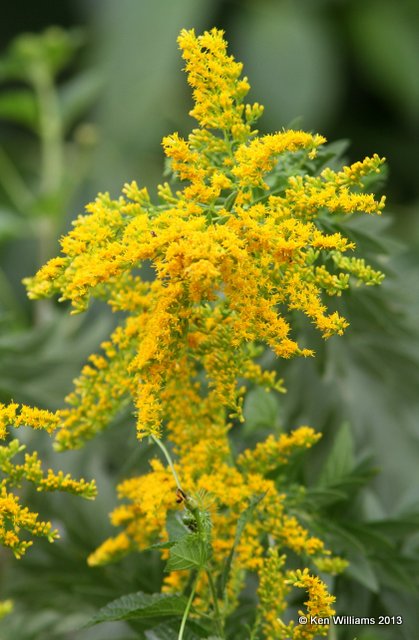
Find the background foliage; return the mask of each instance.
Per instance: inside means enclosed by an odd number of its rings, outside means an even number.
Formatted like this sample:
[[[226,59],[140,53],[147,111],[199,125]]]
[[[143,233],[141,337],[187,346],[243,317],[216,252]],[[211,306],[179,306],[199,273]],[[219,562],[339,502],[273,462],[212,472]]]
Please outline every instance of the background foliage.
[[[103,308],[96,307],[86,319],[68,318],[54,303],[47,308],[28,303],[20,281],[56,251],[56,239],[87,202],[104,189],[118,194],[122,183],[134,179],[151,187],[160,180],[162,167],[161,137],[173,130],[186,134],[193,123],[187,115],[191,103],[174,42],[181,27],[194,27],[199,31],[215,25],[225,29],[234,55],[244,62],[254,98],[267,106],[260,128],[267,131],[280,129],[299,118],[299,126],[325,135],[330,140],[350,139],[350,146],[340,148],[349,162],[375,152],[388,158],[388,212],[378,224],[354,225],[353,233],[372,256],[378,254],[388,276],[381,290],[360,292],[345,301],[351,326],[344,338],[333,338],[324,346],[319,339],[316,361],[294,361],[281,370],[288,389],[279,406],[270,406],[257,390],[247,398],[247,437],[276,423],[284,429],[305,422],[326,433],[321,444],[313,451],[304,471],[308,483],[317,484],[321,468],[328,468],[329,483],[345,493],[337,502],[314,488],[311,498],[346,534],[352,557],[352,572],[363,586],[343,577],[337,585],[342,612],[362,615],[401,614],[406,618],[400,637],[415,638],[414,583],[408,584],[418,546],[419,481],[419,445],[417,384],[418,380],[418,282],[419,132],[419,15],[416,1],[300,0],[224,1],[218,0],[94,1],[32,4],[23,0],[12,4],[0,26],[2,49],[23,31],[38,32],[52,25],[82,29],[73,33],[68,55],[56,80],[64,133],[62,181],[46,189],[40,160],[44,134],[34,128],[32,88],[21,84],[0,66],[0,327],[0,397],[54,408],[59,406],[81,364],[113,324]],[[105,569],[87,569],[84,558],[109,532],[107,514],[115,502],[115,481],[145,467],[148,446],[134,447],[135,435],[125,418],[106,435],[79,452],[53,455],[47,442],[37,446],[53,466],[98,479],[100,498],[87,506],[70,497],[42,500],[41,511],[56,520],[63,533],[61,544],[38,546],[18,563],[2,555],[1,597],[14,597],[17,613],[1,622],[1,639],[50,640],[139,637],[124,624],[73,632],[100,606],[126,592],[159,589],[159,567],[153,554]],[[375,628],[357,632],[359,640],[390,639],[395,629]],[[350,531],[359,519],[385,522],[372,531]],[[363,476],[362,462],[369,454],[380,474]],[[337,629],[338,638],[353,640],[354,629]],[[368,481],[355,500],[352,488]],[[346,483],[350,475],[361,479]]]

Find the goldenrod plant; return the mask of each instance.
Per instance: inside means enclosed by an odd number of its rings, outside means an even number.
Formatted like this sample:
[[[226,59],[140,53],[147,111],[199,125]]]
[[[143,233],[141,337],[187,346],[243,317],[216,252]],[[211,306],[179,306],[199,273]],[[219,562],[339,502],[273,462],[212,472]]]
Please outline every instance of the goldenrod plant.
[[[13,490],[24,478],[42,490],[69,491],[91,499],[95,493],[95,482],[77,481],[61,472],[43,472],[36,453],[27,454],[22,465],[11,462],[24,446],[8,435],[8,425],[41,428],[56,435],[55,446],[60,451],[79,448],[98,435],[128,406],[141,448],[147,438],[154,446],[147,473],[126,478],[117,487],[122,503],[111,512],[111,523],[120,530],[90,554],[86,562],[92,567],[119,561],[127,555],[154,550],[165,563],[160,593],[135,592],[103,607],[89,624],[120,620],[132,621],[141,638],[239,638],[255,640],[307,640],[329,635],[329,625],[318,620],[331,618],[335,610],[334,576],[349,570],[344,545],[329,545],[333,537],[318,523],[324,504],[345,499],[345,492],[324,491],[317,511],[310,506],[310,494],[294,467],[322,437],[311,426],[299,425],[286,434],[277,430],[239,450],[233,436],[244,428],[246,399],[255,388],[268,403],[286,390],[275,369],[263,367],[263,354],[273,353],[276,360],[316,356],[310,344],[303,344],[296,334],[301,317],[314,326],[325,340],[344,334],[349,321],[333,308],[333,298],[358,285],[378,286],[385,276],[362,258],[354,240],[344,235],[345,223],[350,217],[381,215],[385,197],[377,198],[370,189],[385,160],[376,155],[340,168],[328,166],[331,155],[323,135],[288,129],[262,137],[254,127],[263,110],[262,105],[243,103],[250,87],[241,65],[228,53],[222,30],[212,29],[197,37],[193,30],[182,30],[178,40],[195,103],[190,113],[199,124],[185,140],[178,132],[163,138],[163,147],[173,179],[158,186],[156,198],[135,183],[126,184],[118,200],[102,193],[73,224],[73,229],[61,239],[61,255],[48,261],[34,277],[24,280],[32,300],[58,295],[71,303],[73,313],[84,313],[92,299],[104,300],[121,319],[117,327],[83,369],[63,409],[51,412],[14,403],[0,407],[1,437],[8,442],[1,448],[2,494],[0,503],[1,541],[20,557],[30,543],[21,530],[55,539],[54,527],[20,504]],[[243,623],[234,617],[249,589],[258,603]],[[143,265],[153,272],[153,279],[143,277]],[[342,428],[341,445],[345,445],[346,430]],[[336,219],[343,231],[332,229]]]

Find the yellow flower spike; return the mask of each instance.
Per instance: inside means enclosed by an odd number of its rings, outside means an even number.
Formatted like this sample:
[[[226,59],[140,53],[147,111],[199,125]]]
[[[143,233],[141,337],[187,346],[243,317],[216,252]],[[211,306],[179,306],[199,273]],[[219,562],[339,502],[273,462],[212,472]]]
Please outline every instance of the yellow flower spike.
[[[42,429],[50,433],[56,430],[59,424],[59,417],[55,414],[48,411],[23,405],[19,405],[14,403],[7,405],[0,403],[0,439],[5,439],[6,431],[7,426],[12,424],[16,427],[23,425],[29,426],[35,429]]]
[[[185,69],[188,75],[188,82],[192,87],[195,101],[195,105],[189,114],[196,118],[202,128],[224,130],[230,133],[234,139],[242,141],[247,139],[251,133],[250,125],[243,121],[243,113],[246,109],[241,102],[250,89],[247,78],[239,79],[242,71],[242,64],[235,62],[233,57],[227,54],[227,44],[223,38],[223,32],[214,28],[210,32],[206,31],[203,35],[196,37],[194,31],[182,30],[178,40],[186,65]],[[247,121],[254,121],[258,115],[258,106],[254,105],[252,115]],[[249,105],[248,110],[253,108]]]
[[[329,625],[316,622],[316,618],[330,618],[336,613],[332,606],[335,601],[335,597],[329,594],[325,583],[316,576],[311,575],[306,567],[304,570],[288,571],[287,576],[286,583],[297,588],[305,589],[308,594],[308,600],[304,603],[307,609],[306,613],[302,611],[298,614],[307,617],[307,624],[294,626],[291,637],[296,640],[313,640],[319,636],[328,636]]]
[[[75,494],[90,499],[96,497],[96,486],[94,481],[88,482],[83,479],[75,480],[69,475],[62,472],[54,473],[50,468],[45,475],[36,451],[31,454],[26,453],[22,464],[15,463],[14,458],[25,450],[25,446],[15,439],[0,447],[0,542],[6,547],[10,548],[16,557],[20,558],[32,544],[32,540],[22,540],[20,536],[22,529],[33,536],[45,537],[52,543],[58,536],[57,531],[53,530],[51,523],[38,521],[38,514],[21,505],[19,497],[8,489],[15,487],[20,488],[24,481],[32,483],[39,492],[48,491],[62,491]],[[13,403],[6,407],[1,405],[0,410],[2,425],[2,439],[6,438],[6,426],[12,425],[17,428],[24,424],[36,429],[44,429],[49,432],[56,430],[60,419],[57,415],[50,412]]]
[[[243,187],[256,186],[269,189],[268,185],[264,181],[263,177],[274,168],[276,161],[278,155],[287,151],[293,152],[299,149],[312,149],[326,142],[325,138],[319,135],[314,135],[301,131],[293,131],[291,130],[265,136],[259,139],[255,139],[247,146],[241,145],[235,154],[236,166],[231,172],[236,176]]]
[[[51,542],[58,537],[58,532],[52,529],[51,523],[39,521],[37,513],[31,512],[28,508],[21,505],[18,497],[12,493],[7,492],[7,480],[2,480],[0,484],[0,543],[4,546],[11,549],[16,558],[20,558],[32,544],[32,540],[21,540],[19,534],[23,530],[34,536],[45,537]]]
[[[281,618],[285,610],[286,604],[286,598],[291,589],[286,580],[284,570],[284,566],[286,558],[284,555],[280,555],[277,546],[269,549],[259,573],[259,583],[258,594],[259,598],[258,619],[264,633],[265,640],[285,640],[289,638],[290,629],[288,625],[285,625]]]
[[[317,433],[310,427],[306,426],[302,426],[288,434],[282,434],[278,437],[271,435],[264,441],[257,444],[254,450],[248,449],[238,456],[237,462],[238,466],[247,472],[252,472],[257,471],[265,476],[280,465],[287,463],[290,457],[295,450],[306,449],[311,448],[321,437],[321,433]]]
[[[195,103],[190,113],[199,124],[186,139],[175,133],[164,137],[162,145],[178,183],[173,189],[167,182],[157,188],[158,203],[134,182],[125,185],[120,199],[102,193],[74,223],[74,227],[61,241],[62,253],[26,282],[31,298],[60,294],[62,300],[70,300],[76,312],[85,310],[91,298],[100,298],[125,317],[96,355],[90,357],[67,400],[67,406],[52,417],[13,405],[0,407],[0,437],[4,438],[9,422],[56,429],[58,449],[76,448],[103,430],[125,403],[135,407],[138,438],[167,436],[173,445],[174,469],[190,501],[203,492],[211,499],[202,509],[211,514],[213,550],[211,569],[215,581],[222,575],[226,555],[232,550],[240,517],[255,497],[260,497],[255,516],[245,527],[234,551],[222,614],[234,611],[248,571],[259,574],[259,625],[267,640],[314,638],[315,629],[282,621],[287,595],[294,586],[308,590],[307,611],[330,613],[333,600],[322,582],[307,571],[287,572],[285,551],[290,549],[305,563],[308,555],[317,568],[333,573],[344,569],[345,559],[333,558],[320,539],[288,512],[286,491],[273,478],[278,465],[287,465],[294,451],[311,448],[321,436],[308,426],[265,440],[234,460],[228,436],[232,417],[241,422],[243,395],[249,382],[282,392],[281,382],[274,373],[265,371],[253,361],[268,346],[277,357],[313,356],[311,349],[302,349],[295,339],[293,314],[305,315],[325,338],[345,332],[347,320],[327,307],[327,296],[339,295],[355,281],[378,285],[383,276],[358,257],[343,255],[357,248],[343,233],[326,233],[322,221],[338,215],[380,214],[385,201],[362,191],[367,177],[380,171],[384,160],[376,155],[335,172],[327,167],[318,175],[303,174],[304,167],[317,167],[316,157],[325,141],[321,135],[291,130],[260,136],[252,127],[263,111],[261,104],[243,104],[250,87],[241,65],[229,54],[222,32],[215,28],[200,35],[183,29],[178,40]],[[111,521],[121,532],[103,543],[88,559],[90,565],[104,564],[167,539],[166,524],[170,512],[184,508],[177,503],[176,485],[171,469],[154,459],[149,473],[123,481],[118,487],[119,506],[111,513]],[[24,476],[42,489],[75,491],[87,495],[93,486],[60,473],[44,473],[34,453],[21,465],[13,465],[9,448],[3,455],[3,470],[16,485]],[[52,538],[54,532],[19,505],[16,497],[8,493],[4,484],[3,512],[16,519],[14,527],[0,527],[4,542],[19,555],[31,542],[20,541],[18,528],[24,521],[32,532]],[[197,581],[194,609],[208,611],[211,594],[204,571]],[[165,578],[164,591],[179,591],[187,585],[188,574],[174,571]],[[153,282],[144,282],[140,270],[144,263],[155,273]],[[265,553],[267,539],[271,549]]]

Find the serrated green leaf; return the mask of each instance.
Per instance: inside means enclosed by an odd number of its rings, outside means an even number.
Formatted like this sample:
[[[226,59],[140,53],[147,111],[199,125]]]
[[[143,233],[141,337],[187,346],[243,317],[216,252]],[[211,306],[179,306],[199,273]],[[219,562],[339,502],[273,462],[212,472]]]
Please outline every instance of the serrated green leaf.
[[[171,549],[177,542],[191,533],[189,529],[185,526],[179,517],[179,512],[172,511],[168,513],[166,521],[166,527],[168,534],[169,540],[164,542],[158,542],[151,545],[147,548],[156,550],[161,549]]]
[[[146,640],[178,640],[179,634],[179,623],[167,622],[166,623],[160,624],[152,629],[145,632]],[[183,634],[183,640],[197,640],[208,637],[208,631],[194,621],[193,620],[189,620]]]
[[[84,627],[89,627],[101,623],[122,620],[137,619],[156,618],[168,616],[182,616],[188,600],[185,597],[166,594],[147,594],[143,592],[131,593],[109,603],[100,610]]]
[[[238,520],[237,524],[235,537],[233,545],[225,562],[220,578],[218,588],[219,595],[221,598],[224,594],[230,572],[234,554],[243,532],[246,525],[251,519],[256,508],[266,494],[256,496],[252,497],[248,506],[241,514]]]
[[[198,534],[189,534],[180,540],[170,549],[170,557],[166,567],[166,571],[177,571],[187,569],[195,569],[202,568],[206,563],[210,556],[210,549],[209,544],[202,540]]]
[[[171,549],[173,546],[177,543],[173,541],[166,541],[168,542],[155,543],[144,549],[144,551],[149,550]]]

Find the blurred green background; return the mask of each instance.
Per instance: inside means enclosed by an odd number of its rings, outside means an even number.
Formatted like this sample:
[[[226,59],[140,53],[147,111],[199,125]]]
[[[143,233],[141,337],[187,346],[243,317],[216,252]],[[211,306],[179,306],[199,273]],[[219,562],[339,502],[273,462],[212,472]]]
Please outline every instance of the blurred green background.
[[[387,182],[388,206],[382,220],[367,223],[358,233],[373,258],[378,254],[388,278],[380,291],[354,293],[345,303],[352,325],[345,338],[318,345],[319,359],[281,365],[289,392],[283,400],[282,421],[287,429],[305,422],[326,432],[317,463],[322,463],[322,448],[329,445],[335,428],[345,421],[350,423],[360,455],[372,454],[380,471],[365,499],[373,516],[419,510],[418,294],[419,290],[419,5],[417,0],[254,0],[243,1],[221,0],[63,0],[56,2],[20,0],[8,5],[0,23],[0,41],[3,55],[14,38],[25,32],[38,33],[53,25],[74,30],[66,59],[56,73],[58,111],[63,117],[56,144],[61,145],[60,173],[54,185],[54,161],[50,170],[50,186],[46,185],[42,148],[55,145],[33,126],[37,116],[32,98],[20,96],[22,82],[0,66],[0,364],[0,401],[13,399],[52,408],[59,407],[83,361],[109,331],[114,321],[103,307],[96,305],[85,318],[68,318],[56,303],[29,304],[20,281],[58,251],[57,239],[98,191],[109,191],[116,198],[124,182],[135,180],[151,189],[161,180],[163,162],[160,138],[175,130],[186,136],[194,123],[187,114],[192,102],[175,39],[183,26],[201,31],[214,26],[225,29],[232,53],[243,62],[252,87],[249,99],[266,105],[260,128],[263,133],[291,125],[322,133],[329,140],[350,140],[344,158],[351,162],[376,153],[386,156],[389,168]],[[73,548],[71,559],[61,556],[71,585],[84,570],[84,556],[110,532],[106,514],[114,503],[114,481],[144,464],[147,450],[131,455],[135,437],[122,420],[123,442],[114,428],[107,441],[92,442],[84,451],[57,456],[49,451],[49,443],[37,444],[51,464],[98,478],[101,496],[95,505],[80,506],[70,499],[66,523]],[[4,559],[3,592],[10,584],[15,596],[29,593],[33,572],[42,570],[43,555],[33,552],[32,559],[20,561],[23,572],[15,578],[8,559]],[[73,619],[53,634],[50,618],[39,621],[33,611],[34,631],[18,627],[3,631],[5,638],[67,638]],[[103,590],[91,597],[92,605],[128,590],[118,571],[106,569],[95,578]],[[104,629],[86,632],[76,638],[116,637]],[[77,587],[74,603],[93,594],[87,578],[85,589]],[[139,587],[141,579],[131,565],[123,578]],[[70,521],[83,517],[84,536],[78,536]],[[52,584],[59,579],[59,566],[48,576]],[[56,514],[54,499],[47,507]]]

